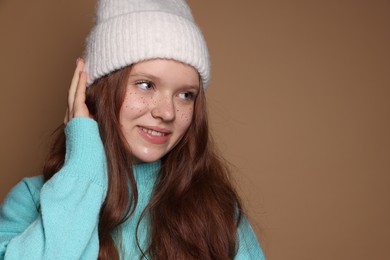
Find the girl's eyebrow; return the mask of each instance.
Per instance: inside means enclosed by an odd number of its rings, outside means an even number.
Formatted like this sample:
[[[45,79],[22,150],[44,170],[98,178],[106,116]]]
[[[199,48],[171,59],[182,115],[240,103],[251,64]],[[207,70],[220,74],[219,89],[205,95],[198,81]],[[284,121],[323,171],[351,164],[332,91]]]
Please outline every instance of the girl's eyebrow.
[[[137,77],[141,76],[146,77],[155,81],[159,80],[159,77],[156,76],[151,74],[146,73],[134,72],[136,73],[131,73],[130,72],[129,77]]]
[[[183,89],[191,90],[197,92],[198,92],[200,87],[198,86],[200,85],[185,85],[184,84]]]
[[[153,81],[157,82],[161,79],[159,77],[148,73],[136,72],[129,74],[129,78],[134,77],[145,77],[151,79]],[[188,85],[187,84],[183,86],[185,88],[192,89],[197,91],[200,87],[200,85],[199,84],[193,85],[192,84]]]

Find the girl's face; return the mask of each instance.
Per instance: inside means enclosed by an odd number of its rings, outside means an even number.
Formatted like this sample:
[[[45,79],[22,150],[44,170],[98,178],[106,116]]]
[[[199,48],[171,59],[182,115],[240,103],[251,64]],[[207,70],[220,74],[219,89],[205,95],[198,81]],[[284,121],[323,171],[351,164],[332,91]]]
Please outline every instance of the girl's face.
[[[192,67],[173,60],[163,59],[155,59],[142,62],[132,65],[130,72],[126,90],[125,98],[121,108],[119,118],[122,131],[130,147],[132,153],[138,161],[147,162],[155,161],[161,158],[169,152],[180,140],[192,122],[195,99],[199,91],[199,79],[198,72]]]

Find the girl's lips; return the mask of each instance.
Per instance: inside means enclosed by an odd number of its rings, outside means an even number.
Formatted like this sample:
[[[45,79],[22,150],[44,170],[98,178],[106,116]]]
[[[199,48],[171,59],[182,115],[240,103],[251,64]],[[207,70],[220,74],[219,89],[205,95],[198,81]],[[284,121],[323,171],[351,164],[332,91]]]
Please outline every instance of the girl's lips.
[[[161,144],[166,143],[169,138],[169,134],[170,136],[171,132],[165,129],[160,128],[156,127],[152,127],[138,126],[139,131],[138,131],[141,136],[146,140],[151,143],[156,144]]]

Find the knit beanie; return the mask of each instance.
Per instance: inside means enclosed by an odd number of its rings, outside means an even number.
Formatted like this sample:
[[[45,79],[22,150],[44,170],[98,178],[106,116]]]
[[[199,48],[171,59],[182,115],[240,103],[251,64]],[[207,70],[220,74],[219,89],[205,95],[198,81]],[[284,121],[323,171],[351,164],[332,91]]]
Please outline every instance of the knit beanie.
[[[210,78],[210,65],[209,56],[205,40],[191,13],[190,9],[185,0],[98,0],[95,24],[86,42],[86,49],[84,55],[86,61],[85,70],[89,76],[87,85],[92,84],[95,80],[116,70],[141,61],[158,58],[172,59],[192,66],[198,71],[205,89],[207,88]]]

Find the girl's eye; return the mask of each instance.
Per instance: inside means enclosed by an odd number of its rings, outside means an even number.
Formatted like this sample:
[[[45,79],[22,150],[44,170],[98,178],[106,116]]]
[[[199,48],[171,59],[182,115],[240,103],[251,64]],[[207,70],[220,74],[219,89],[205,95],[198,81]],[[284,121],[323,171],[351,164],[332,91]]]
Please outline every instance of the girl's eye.
[[[151,82],[145,81],[139,81],[141,82],[136,82],[136,85],[140,88],[146,90],[153,88],[153,86]]]
[[[194,100],[195,98],[195,94],[192,92],[182,92],[184,93],[180,93],[179,96],[181,98],[187,100]]]

